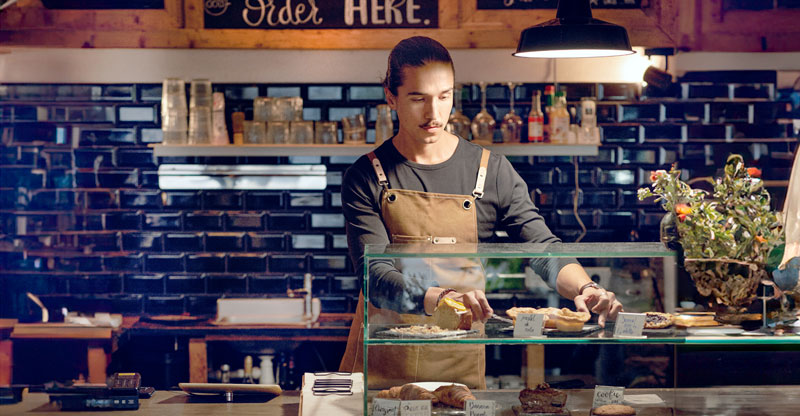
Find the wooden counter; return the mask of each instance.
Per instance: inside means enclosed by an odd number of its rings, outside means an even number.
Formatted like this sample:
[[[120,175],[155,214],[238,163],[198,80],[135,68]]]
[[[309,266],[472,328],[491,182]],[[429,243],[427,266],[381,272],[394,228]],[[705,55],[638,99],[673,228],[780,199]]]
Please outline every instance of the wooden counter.
[[[679,414],[684,416],[731,415],[743,416],[782,415],[797,415],[800,408],[800,386],[744,386],[734,387],[672,389],[626,389],[626,395],[657,394],[666,401],[665,406],[636,406],[640,415],[668,415]],[[202,397],[191,397],[180,391],[159,391],[150,399],[142,400],[139,411],[128,411],[119,414],[156,415],[190,414],[196,416],[229,414],[244,415],[297,416],[299,411],[299,391],[290,391],[266,401],[245,401],[225,403],[221,396]],[[97,415],[97,412],[75,412],[63,413],[48,404],[48,395],[41,393],[33,393],[25,396],[22,402],[14,405],[0,406],[0,414],[7,415]],[[591,403],[592,390],[568,390],[569,396],[568,405],[572,415],[586,416]],[[494,391],[476,392],[478,398],[490,398],[499,401],[514,400],[519,391]],[[497,415],[510,416],[514,414],[510,409],[504,409]]]

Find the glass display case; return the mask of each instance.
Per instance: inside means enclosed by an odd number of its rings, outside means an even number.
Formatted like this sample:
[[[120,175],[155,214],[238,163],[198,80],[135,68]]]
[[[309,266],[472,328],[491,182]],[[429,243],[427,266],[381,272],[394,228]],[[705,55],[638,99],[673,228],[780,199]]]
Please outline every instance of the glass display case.
[[[518,389],[487,389],[484,377],[497,361],[485,361],[486,346],[521,346],[528,358],[543,354],[546,345],[594,345],[601,349],[610,344],[625,346],[646,345],[759,345],[800,344],[797,336],[738,336],[745,330],[707,331],[673,325],[655,329],[645,329],[638,338],[614,337],[614,321],[602,328],[597,324],[595,315],[578,326],[550,328],[546,323],[540,336],[531,337],[515,330],[517,310],[530,313],[522,308],[549,309],[556,314],[563,307],[575,311],[573,302],[560,297],[554,290],[557,272],[567,263],[579,262],[594,280],[617,294],[627,312],[676,312],[676,253],[657,243],[493,244],[436,244],[432,244],[368,245],[365,250],[364,272],[364,318],[363,346],[364,384],[370,391],[364,395],[364,414],[371,414],[373,397],[392,398],[391,389],[413,382],[431,390],[454,382],[466,385],[478,400],[495,400],[498,414],[528,414],[520,408],[520,390],[545,380],[543,356],[530,361],[522,357],[519,372],[524,380]],[[459,304],[446,306],[429,315],[422,306],[423,293],[430,287],[447,287],[464,294],[473,290],[483,290],[496,315],[484,324],[478,321],[464,324]],[[657,405],[642,404],[643,408],[666,408],[673,414],[682,397],[672,384],[663,389],[645,389],[646,393],[655,392],[660,399]],[[591,410],[592,392],[587,390],[568,399],[565,414]],[[441,405],[434,406],[433,414],[463,414],[463,409]]]

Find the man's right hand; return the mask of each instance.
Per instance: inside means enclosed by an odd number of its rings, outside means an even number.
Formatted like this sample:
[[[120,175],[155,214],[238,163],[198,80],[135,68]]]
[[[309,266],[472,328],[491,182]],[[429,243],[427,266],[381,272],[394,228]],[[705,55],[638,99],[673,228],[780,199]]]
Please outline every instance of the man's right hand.
[[[444,297],[450,297],[463,303],[472,313],[473,317],[473,321],[479,321],[485,324],[493,314],[493,310],[489,304],[485,294],[482,290],[475,290],[462,294],[458,292],[451,292]]]
[[[484,323],[492,316],[493,310],[490,306],[483,290],[475,290],[464,293],[453,291],[445,294],[445,297],[454,299],[464,304],[472,313],[473,317],[473,321],[480,321]],[[432,315],[436,307],[440,294],[447,289],[436,287],[430,287],[426,293],[424,302],[425,312]]]

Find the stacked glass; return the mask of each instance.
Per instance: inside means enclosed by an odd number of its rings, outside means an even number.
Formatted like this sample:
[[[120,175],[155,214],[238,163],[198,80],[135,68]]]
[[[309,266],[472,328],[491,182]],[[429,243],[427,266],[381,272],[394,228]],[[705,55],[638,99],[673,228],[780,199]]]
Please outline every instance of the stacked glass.
[[[376,135],[375,138],[375,144],[379,145],[393,136],[394,132],[391,109],[388,104],[381,104],[376,106],[377,112],[375,130]]]
[[[364,114],[361,113],[350,116],[342,117],[342,124],[343,142],[349,144],[361,144],[366,143],[366,127]]]
[[[189,125],[188,144],[207,144],[211,143],[212,134],[212,95],[211,82],[206,79],[195,79],[191,81],[190,90]]]
[[[175,78],[168,78],[163,81],[162,88],[161,113],[162,121],[163,144],[187,144],[187,109],[185,84],[184,80]]]
[[[213,133],[211,143],[215,145],[224,145],[229,144],[228,135],[225,119],[225,102],[224,93],[220,92],[214,92],[213,95],[212,118],[212,125]]]

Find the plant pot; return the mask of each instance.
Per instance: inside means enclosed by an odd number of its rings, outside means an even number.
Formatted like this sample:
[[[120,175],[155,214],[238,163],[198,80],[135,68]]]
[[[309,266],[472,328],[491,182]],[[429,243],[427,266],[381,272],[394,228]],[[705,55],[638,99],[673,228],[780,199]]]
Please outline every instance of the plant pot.
[[[691,276],[699,293],[704,296],[713,296],[718,304],[722,304],[734,308],[743,308],[750,304],[757,296],[757,289],[761,280],[768,277],[766,269],[761,265],[741,261],[725,259],[686,259],[683,264]]]

